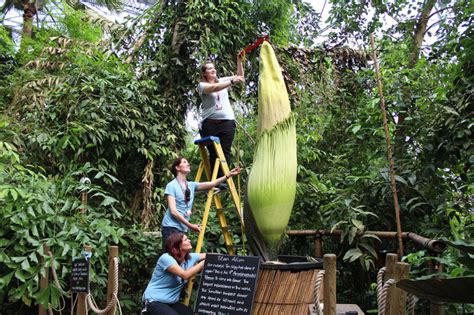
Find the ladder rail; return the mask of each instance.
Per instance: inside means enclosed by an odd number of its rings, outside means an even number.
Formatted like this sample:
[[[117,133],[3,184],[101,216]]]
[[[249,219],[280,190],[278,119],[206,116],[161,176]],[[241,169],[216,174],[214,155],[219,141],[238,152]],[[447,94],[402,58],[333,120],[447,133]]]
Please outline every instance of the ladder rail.
[[[217,157],[220,161],[221,171],[222,169],[223,174],[226,174],[230,172],[230,171],[229,167],[222,150],[220,144],[214,141],[213,142],[214,148],[216,152],[217,156]],[[234,203],[240,216],[242,216],[242,212],[240,203],[240,199],[233,181],[231,178],[227,178],[226,181],[228,186]]]
[[[201,252],[201,250],[208,219],[212,201],[212,196],[214,188],[211,188],[207,193],[206,203],[200,230],[197,243],[195,249],[196,254]],[[218,165],[216,164],[214,168],[213,175],[209,177],[210,169],[209,162],[207,158],[207,154],[203,155],[203,153],[200,146],[201,155],[203,159],[199,166],[196,178],[196,181],[198,181],[202,175],[204,169],[208,179],[211,179],[215,176],[217,176],[218,170]],[[184,302],[185,305],[189,305],[190,300],[195,277],[193,276],[188,280]]]
[[[243,219],[243,209],[241,206],[240,198],[233,180],[232,178],[227,178],[226,182],[227,182],[230,192],[233,201],[237,211],[240,222],[242,239],[242,245],[245,250],[245,225]],[[217,159],[220,159],[221,163],[220,164],[223,174],[227,174],[230,170],[222,150],[220,144],[213,141],[214,148],[217,154]]]
[[[207,192],[206,202],[195,252],[200,253],[201,251],[211,206],[213,201],[216,208],[216,212],[223,235],[225,244],[228,252],[231,255],[235,255],[235,251],[227,222],[224,213],[220,196],[214,194],[214,187]],[[218,138],[210,137],[217,155],[216,161],[211,174],[211,165],[203,142],[199,142],[199,149],[202,160],[197,171],[195,182],[199,182],[204,172],[209,181],[213,181],[217,179],[219,170],[220,168],[225,175],[230,172],[227,162],[224,155]],[[245,235],[245,230],[241,206],[240,199],[232,178],[231,177],[226,179],[227,184],[240,221],[242,236],[242,240],[243,248],[245,248],[245,243],[244,239]],[[194,276],[188,281],[184,303],[185,305],[189,305],[194,281]]]
[[[195,178],[195,182],[199,182],[202,176],[204,167],[202,160],[199,165],[197,173]]]
[[[209,215],[211,206],[213,199],[214,188],[211,188],[207,193],[207,197],[202,221],[197,244],[195,250],[196,253],[200,253],[201,251],[203,241]],[[213,179],[216,175],[217,177],[218,169],[218,165],[217,162],[214,168],[212,177]]]

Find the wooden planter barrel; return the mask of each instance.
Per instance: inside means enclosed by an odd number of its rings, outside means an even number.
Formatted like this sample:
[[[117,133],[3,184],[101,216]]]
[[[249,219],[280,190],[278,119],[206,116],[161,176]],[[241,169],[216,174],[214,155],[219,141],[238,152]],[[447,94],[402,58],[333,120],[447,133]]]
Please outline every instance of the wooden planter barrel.
[[[254,300],[253,311],[253,315],[302,314],[308,314],[308,305],[314,303],[313,294],[313,290],[318,272],[323,269],[323,265],[322,260],[317,262],[307,262],[306,257],[294,256],[278,256],[279,260],[287,263],[283,264],[265,263],[261,263]]]

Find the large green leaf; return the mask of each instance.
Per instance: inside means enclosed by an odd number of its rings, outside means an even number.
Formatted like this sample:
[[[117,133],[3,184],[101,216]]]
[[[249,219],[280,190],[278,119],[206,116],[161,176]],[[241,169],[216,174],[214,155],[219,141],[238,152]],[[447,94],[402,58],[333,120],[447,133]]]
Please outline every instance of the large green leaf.
[[[472,288],[474,288],[474,277],[458,277],[460,278],[444,279],[412,280],[407,280],[409,279],[398,281],[396,286],[416,296],[425,298],[429,300],[437,302],[458,303],[474,303],[474,296]]]
[[[474,242],[467,242],[463,240],[450,241],[445,239],[442,240],[442,241],[453,247],[458,249],[462,251],[470,254],[474,254]]]

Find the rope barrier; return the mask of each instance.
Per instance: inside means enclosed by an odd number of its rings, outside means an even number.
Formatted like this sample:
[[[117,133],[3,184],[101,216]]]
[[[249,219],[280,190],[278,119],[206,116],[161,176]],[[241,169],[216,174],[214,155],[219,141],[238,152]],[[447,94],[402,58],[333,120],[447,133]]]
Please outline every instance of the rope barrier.
[[[118,257],[113,257],[113,264],[114,269],[113,278],[113,288],[112,297],[105,309],[101,310],[98,307],[93,297],[90,293],[87,294],[86,299],[88,303],[86,303],[86,314],[88,314],[88,305],[94,313],[99,314],[103,314],[109,312],[113,305],[118,304],[119,315],[123,315],[117,294],[118,294]],[[56,287],[61,290],[60,283],[56,271],[54,267],[54,257],[51,251],[48,251],[48,255],[50,258],[51,264],[50,268],[54,283]],[[54,310],[58,312],[61,315],[66,306],[65,297],[61,295],[61,299],[59,303],[59,308]],[[73,295],[71,295],[71,314],[73,314],[73,311],[77,302],[78,296],[73,300]],[[53,310],[51,303],[48,303],[48,315],[54,315]]]
[[[415,314],[415,306],[418,300],[419,300],[417,296],[410,294],[409,295],[407,305],[407,313],[408,315],[412,315]]]
[[[322,282],[324,278],[325,272],[324,270],[320,270],[316,278],[315,284],[313,288],[313,298],[315,302],[314,309],[317,315],[323,315],[323,308],[320,303],[319,300],[321,285]]]
[[[378,314],[381,315],[385,315],[386,309],[386,299],[389,287],[395,284],[395,279],[388,279],[383,286],[381,292],[380,302],[379,307]]]
[[[383,279],[385,272],[387,268],[383,266],[379,271],[377,275],[377,293],[378,315],[384,315],[386,311],[386,301],[388,290],[391,285],[395,284],[395,279],[390,279],[383,283]],[[410,294],[407,301],[407,315],[413,315],[415,310],[415,306],[418,299],[416,296]]]
[[[51,262],[51,267],[50,265],[51,272],[55,286],[59,289],[61,289],[60,285],[55,268],[54,267],[54,257],[51,251],[47,251],[49,252],[47,253],[50,258]],[[66,305],[65,301],[63,296],[61,294],[61,299],[59,304],[59,308],[54,310],[59,312],[60,315],[62,315],[62,311],[65,309]],[[53,315],[53,308],[51,304],[52,303],[48,303],[48,311],[49,315]]]
[[[384,267],[380,269],[377,275],[377,305],[382,305],[381,296],[383,284],[383,279],[385,272],[387,268],[385,267]]]
[[[122,313],[120,305],[117,294],[118,294],[118,258],[114,256],[113,261],[114,265],[113,282],[113,287],[112,298],[104,309],[99,309],[91,293],[88,293],[86,297],[87,301],[86,306],[86,315],[88,312],[88,305],[92,311],[97,314],[104,314],[110,311],[111,307],[118,303],[119,313],[121,315]]]
[[[74,300],[73,298],[74,294],[71,294],[71,315],[74,315],[75,306],[76,306],[78,300],[78,296],[76,293]]]

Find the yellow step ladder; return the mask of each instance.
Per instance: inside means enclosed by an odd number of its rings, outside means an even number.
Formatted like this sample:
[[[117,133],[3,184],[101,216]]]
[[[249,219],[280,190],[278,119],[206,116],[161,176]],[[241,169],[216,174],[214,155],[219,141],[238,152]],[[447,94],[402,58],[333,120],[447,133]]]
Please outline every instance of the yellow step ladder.
[[[196,176],[195,181],[200,182],[204,170],[208,181],[213,181],[217,179],[219,168],[221,169],[223,174],[227,174],[230,170],[221,147],[219,138],[211,136],[195,140],[194,144],[199,145],[201,160]],[[228,254],[235,255],[236,251],[232,241],[232,236],[229,230],[222,204],[219,194],[214,194],[214,187],[208,191],[205,207],[201,224],[201,228],[195,250],[196,253],[200,253],[202,248],[206,227],[212,202],[215,204],[216,212],[223,235]],[[244,249],[245,229],[243,219],[243,214],[240,199],[232,177],[228,177],[227,182],[228,188],[236,210],[237,215],[240,221],[242,237],[242,244]],[[214,147],[217,157],[211,174],[211,168],[209,158],[206,149],[210,144]],[[189,305],[193,283],[193,279],[189,279],[184,304]]]

